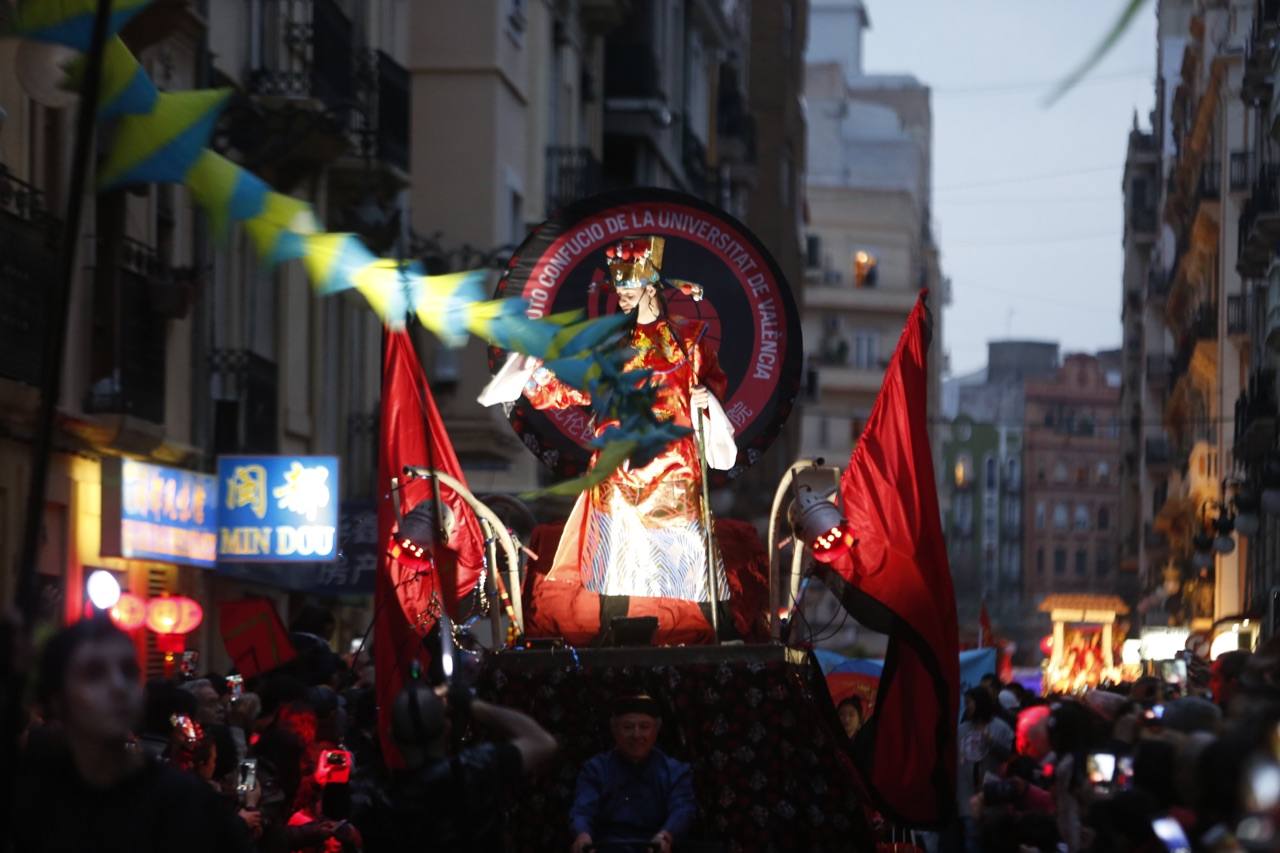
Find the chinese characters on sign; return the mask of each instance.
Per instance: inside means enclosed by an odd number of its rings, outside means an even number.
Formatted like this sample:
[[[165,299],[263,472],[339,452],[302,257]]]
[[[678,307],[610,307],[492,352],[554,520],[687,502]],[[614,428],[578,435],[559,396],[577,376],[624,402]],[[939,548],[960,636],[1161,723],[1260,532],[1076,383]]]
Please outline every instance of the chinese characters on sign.
[[[337,557],[338,493],[338,460],[334,457],[263,456],[259,457],[219,457],[218,478],[222,486],[224,498],[218,513],[217,558],[223,561],[259,562],[266,561],[329,561]]]
[[[215,565],[217,558],[217,480],[210,475],[127,460],[120,460],[120,506],[118,536],[120,556],[137,559],[155,559],[209,568]],[[104,523],[109,516],[104,511]]]

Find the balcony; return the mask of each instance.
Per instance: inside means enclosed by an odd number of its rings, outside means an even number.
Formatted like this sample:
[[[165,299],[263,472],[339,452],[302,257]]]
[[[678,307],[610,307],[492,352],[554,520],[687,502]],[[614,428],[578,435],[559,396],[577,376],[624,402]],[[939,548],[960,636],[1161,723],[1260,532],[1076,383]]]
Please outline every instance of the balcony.
[[[1157,211],[1152,207],[1132,208],[1129,217],[1129,228],[1134,235],[1151,236],[1157,232]]]
[[[879,390],[883,381],[884,371],[883,366],[869,367],[859,367],[847,365],[827,364],[820,363],[818,383],[822,393],[875,395]]]
[[[86,413],[132,416],[156,424],[163,424],[165,419],[167,321],[165,316],[156,310],[157,295],[174,286],[173,272],[163,262],[152,247],[127,238],[104,238],[98,240],[94,287],[94,306],[90,386],[83,404]]]
[[[1227,296],[1227,332],[1230,337],[1248,336],[1250,316],[1248,311],[1249,303],[1248,297],[1242,294]]]
[[[550,146],[546,152],[546,210],[548,214],[579,200],[599,192],[601,184],[601,165],[589,148]]]
[[[286,190],[353,148],[351,137],[361,131],[357,75],[360,52],[356,50],[355,30],[337,0],[261,0],[255,5],[258,19],[248,25],[261,35],[256,55],[251,56],[245,87],[250,98],[234,100],[228,107],[215,137],[215,146],[239,160],[277,187]],[[407,73],[403,77],[404,105],[402,123],[407,143]],[[388,124],[387,143],[392,144],[394,120]]]
[[[917,301],[918,291],[911,289],[893,288],[884,286],[856,288],[850,285],[807,283],[803,293],[805,307],[809,310],[843,312],[841,311],[886,314],[905,319]]]
[[[1239,221],[1239,256],[1236,268],[1242,276],[1256,278],[1264,274],[1272,259],[1276,242],[1280,237],[1280,193],[1276,184],[1280,176],[1280,168],[1273,164],[1264,164],[1259,169],[1250,195],[1244,202]]]
[[[1148,270],[1147,281],[1147,298],[1149,302],[1159,304],[1164,302],[1168,296],[1170,279],[1166,272],[1157,266],[1153,266]]]
[[[1277,435],[1277,406],[1275,382],[1275,371],[1265,368],[1254,372],[1250,377],[1246,388],[1236,400],[1234,412],[1234,439],[1233,454],[1237,460],[1245,461],[1257,459],[1269,452],[1274,445]]]
[[[666,95],[662,85],[662,69],[651,44],[640,41],[628,41],[610,38],[605,49],[605,98],[640,99],[666,101]]]
[[[377,160],[407,173],[409,169],[410,117],[410,78],[407,69],[382,50],[371,51],[374,67],[372,97],[367,99],[366,109],[372,112],[367,118],[374,141],[373,151]]]
[[[701,197],[705,196],[709,187],[710,169],[707,159],[707,153],[704,143],[689,129],[687,124],[682,124],[682,166],[689,192],[694,195]]]
[[[239,349],[213,349],[209,356],[210,391],[214,404],[214,451],[219,454],[248,453],[275,453],[278,449],[278,368],[276,363],[252,351]]]
[[[1221,194],[1221,163],[1213,160],[1207,160],[1202,164],[1197,188],[1197,197],[1200,201],[1220,199]]]
[[[48,279],[58,267],[61,223],[46,211],[42,194],[32,186],[8,174],[7,169],[0,163],[0,377],[35,386],[40,386],[46,325],[48,317]]]
[[[1167,468],[1172,462],[1172,452],[1167,437],[1148,437],[1144,443],[1144,459],[1148,470]]]
[[[1234,192],[1248,191],[1254,178],[1254,171],[1256,167],[1255,159],[1250,151],[1237,151],[1230,154],[1229,163],[1229,191]]]

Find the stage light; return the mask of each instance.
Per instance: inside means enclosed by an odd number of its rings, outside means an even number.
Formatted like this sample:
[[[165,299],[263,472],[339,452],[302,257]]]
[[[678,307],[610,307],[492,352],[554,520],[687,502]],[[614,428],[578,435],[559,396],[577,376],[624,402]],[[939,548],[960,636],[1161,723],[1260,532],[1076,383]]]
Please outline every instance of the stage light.
[[[430,559],[427,555],[427,550],[433,548],[438,538],[434,500],[427,499],[417,504],[403,518],[392,538],[388,554],[395,560],[421,561]],[[455,517],[449,504],[444,502],[440,520],[446,533],[446,543],[452,539],[456,528]]]
[[[95,570],[90,575],[87,582],[87,592],[92,605],[99,610],[106,611],[114,607],[119,600],[121,595],[120,585],[113,574],[104,570]]]
[[[833,501],[840,498],[834,489],[822,493],[807,483],[799,483],[796,488],[795,525],[798,537],[810,548],[815,559],[821,562],[830,563],[847,553],[854,543],[854,538],[840,509]]]

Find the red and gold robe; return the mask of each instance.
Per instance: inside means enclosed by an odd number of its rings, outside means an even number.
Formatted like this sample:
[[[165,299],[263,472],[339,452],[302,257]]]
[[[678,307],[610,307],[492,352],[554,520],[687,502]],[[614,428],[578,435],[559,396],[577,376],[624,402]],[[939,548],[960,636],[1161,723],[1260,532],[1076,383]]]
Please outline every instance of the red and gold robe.
[[[702,519],[702,478],[694,435],[676,440],[642,468],[625,463],[606,480],[580,495],[568,520],[548,580],[562,573],[580,571],[584,588],[602,595],[663,597],[708,602],[706,537]],[[691,428],[691,388],[703,384],[717,400],[725,396],[727,380],[706,337],[706,323],[674,318],[635,326],[629,345],[635,352],[623,370],[651,369],[658,392],[654,410],[660,420]],[[531,377],[523,392],[536,409],[553,409],[590,405],[589,395],[561,383],[543,367]],[[723,564],[719,564],[719,600],[729,599]],[[600,422],[594,427],[597,437],[615,422]]]

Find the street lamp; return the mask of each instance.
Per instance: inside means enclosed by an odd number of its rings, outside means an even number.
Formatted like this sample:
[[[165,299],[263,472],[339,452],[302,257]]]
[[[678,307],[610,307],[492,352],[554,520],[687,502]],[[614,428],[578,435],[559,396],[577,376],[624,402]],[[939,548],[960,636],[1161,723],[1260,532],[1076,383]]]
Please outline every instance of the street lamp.
[[[87,581],[87,593],[91,603],[98,611],[108,611],[115,606],[121,596],[121,589],[118,581],[111,572],[99,569],[92,572]]]

